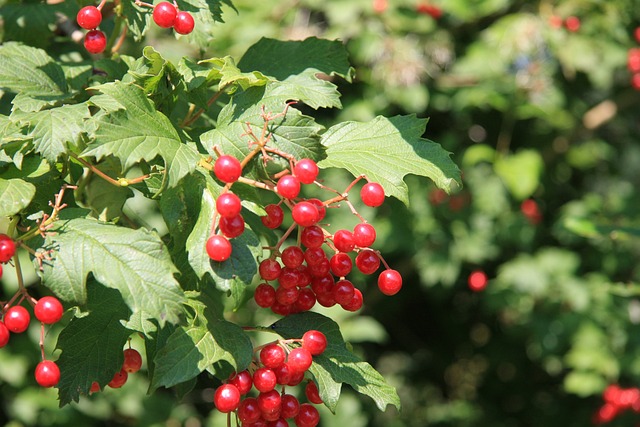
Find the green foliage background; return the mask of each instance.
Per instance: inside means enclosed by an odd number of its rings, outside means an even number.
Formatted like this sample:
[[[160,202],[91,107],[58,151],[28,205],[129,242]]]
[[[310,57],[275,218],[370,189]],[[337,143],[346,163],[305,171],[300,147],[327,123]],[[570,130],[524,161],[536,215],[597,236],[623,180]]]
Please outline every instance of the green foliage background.
[[[374,404],[345,391],[334,415],[323,413],[322,426],[585,426],[601,403],[600,393],[608,383],[636,386],[640,383],[638,246],[640,94],[630,88],[625,52],[636,44],[631,33],[640,22],[640,13],[633,0],[595,1],[556,1],[461,0],[433,1],[445,11],[440,21],[415,12],[416,0],[392,0],[384,13],[374,13],[371,0],[276,0],[271,2],[233,1],[237,13],[224,5],[223,24],[211,24],[209,55],[155,30],[145,40],[176,63],[183,54],[238,57],[262,37],[301,39],[316,36],[345,41],[356,73],[353,85],[335,78],[343,95],[343,110],[320,110],[325,124],[345,120],[371,120],[377,115],[413,114],[429,118],[425,136],[453,152],[464,173],[464,187],[443,200],[426,178],[409,177],[409,206],[390,198],[378,211],[364,211],[378,230],[377,244],[390,264],[402,272],[406,283],[401,293],[392,299],[381,296],[370,282],[364,311],[357,316],[335,313],[346,339],[399,391],[404,410],[379,412]],[[38,336],[34,329],[0,352],[0,375],[3,411],[9,425],[222,425],[224,419],[209,411],[213,384],[204,382],[178,404],[164,391],[147,398],[145,375],[134,375],[122,390],[112,390],[58,410],[55,392],[34,387],[30,374],[38,355],[31,349]],[[5,40],[19,39],[43,47],[54,40],[32,40],[13,26],[17,2],[0,2]],[[549,16],[579,16],[583,24],[576,34],[549,26]],[[474,269],[484,269],[491,279],[484,293],[471,293],[465,279]],[[530,197],[538,202],[543,220],[534,225],[520,212],[520,203]],[[55,10],[71,7],[38,5],[33,25],[51,25]],[[271,318],[244,309],[233,314],[236,323],[267,324]],[[321,173],[338,188],[350,178],[345,174],[329,169]],[[611,425],[628,426],[640,417],[629,412]],[[142,45],[130,41],[124,50],[136,54]],[[149,220],[162,231],[161,219]]]

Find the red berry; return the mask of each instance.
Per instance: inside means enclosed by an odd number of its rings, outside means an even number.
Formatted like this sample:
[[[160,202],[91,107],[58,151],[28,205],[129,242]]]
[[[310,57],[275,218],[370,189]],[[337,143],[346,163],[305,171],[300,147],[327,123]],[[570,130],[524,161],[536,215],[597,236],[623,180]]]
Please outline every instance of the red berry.
[[[562,17],[561,17],[557,15],[551,15],[548,20],[549,24],[552,28],[558,29],[562,27],[563,21]]]
[[[85,6],[78,12],[77,17],[77,22],[79,26],[85,29],[92,30],[98,27],[102,20],[102,16],[101,12],[97,7],[93,6]]]
[[[90,394],[96,393],[101,391],[99,383],[95,381],[93,381],[90,388]]]
[[[262,261],[259,266],[259,273],[261,278],[268,281],[277,279],[281,273],[281,267],[277,260],[269,258]]]
[[[327,341],[326,337],[322,332],[315,330],[309,330],[303,334],[302,341],[302,347],[307,349],[312,356],[320,355],[324,352],[327,346]]]
[[[35,317],[41,322],[47,324],[52,324],[58,322],[62,318],[63,312],[63,306],[57,298],[51,296],[47,296],[40,299],[36,304],[34,310]]]
[[[335,283],[333,276],[329,275],[318,277],[314,277],[312,280],[311,288],[317,295],[330,293]]]
[[[47,360],[44,360],[38,364],[35,370],[35,377],[36,381],[40,386],[45,387],[52,387],[56,386],[59,382],[60,378],[60,372],[59,368],[55,362]]]
[[[281,396],[279,392],[275,390],[270,390],[270,391],[259,394],[257,398],[257,402],[263,417],[265,413],[272,413],[280,410],[281,404]]]
[[[267,308],[272,306],[276,300],[276,292],[274,288],[268,284],[262,282],[256,289],[254,295],[254,299],[257,305],[264,308]]]
[[[21,333],[27,330],[30,322],[30,314],[24,307],[20,306],[13,306],[7,310],[4,316],[4,323],[7,328],[10,332],[17,333]]]
[[[358,270],[367,275],[371,274],[378,270],[380,263],[380,259],[378,255],[373,251],[369,249],[361,250],[356,257],[355,263]]]
[[[283,364],[286,358],[286,354],[283,348],[277,344],[274,343],[264,346],[260,352],[260,360],[263,365],[268,368],[275,368],[280,365]]]
[[[619,413],[621,408],[615,404],[606,403],[600,407],[594,418],[594,423],[599,424],[608,423],[614,420]]]
[[[285,266],[281,271],[278,281],[281,287],[288,288],[293,288],[297,286],[300,280],[301,272],[296,269],[289,268]]]
[[[305,387],[305,394],[307,398],[308,401],[314,404],[322,404],[323,402],[321,398],[320,397],[318,388],[316,384],[312,381],[308,381]]]
[[[85,35],[84,44],[85,49],[90,53],[94,54],[98,54],[103,52],[106,47],[106,38],[105,34],[101,31],[97,30],[91,30]]]
[[[229,384],[224,384],[216,389],[214,396],[214,404],[219,411],[223,413],[228,413],[237,409],[240,403],[240,399],[241,395],[238,389],[235,385]]]
[[[308,266],[316,265],[326,259],[326,255],[322,248],[319,247],[315,248],[311,248],[307,249],[304,253],[304,258]]]
[[[387,269],[380,274],[378,278],[378,287],[382,293],[389,296],[394,295],[401,289],[402,285],[402,278],[399,272],[391,269]]]
[[[185,35],[189,34],[194,30],[195,24],[193,16],[189,12],[181,11],[177,13],[173,26],[175,31],[180,34]]]
[[[353,235],[350,231],[342,229],[337,231],[336,231],[333,237],[333,242],[337,250],[341,252],[349,252],[353,250],[355,246]]]
[[[635,73],[640,72],[640,48],[632,48],[628,50],[627,66],[630,72]]]
[[[304,372],[296,372],[290,374],[291,376],[289,382],[286,384],[289,386],[296,386],[302,382],[304,378]]]
[[[640,43],[640,27],[637,27],[634,31],[634,37],[637,42]]]
[[[11,238],[5,234],[0,234],[0,262],[5,263],[9,261],[14,255],[16,250],[15,242]]]
[[[278,228],[282,223],[284,218],[284,213],[281,207],[274,204],[270,204],[265,207],[266,216],[262,216],[261,219],[262,222],[267,228],[274,229]]]
[[[0,348],[1,348],[7,345],[9,341],[10,337],[10,333],[8,329],[2,321],[0,321]]]
[[[581,23],[579,18],[574,16],[570,16],[566,18],[565,22],[565,26],[569,32],[576,32],[580,29]]]
[[[437,20],[441,18],[442,14],[442,10],[438,7],[433,5],[427,4],[420,4],[416,6],[416,11],[419,13],[431,16],[433,19]]]
[[[276,375],[277,380],[277,384],[283,385],[287,385],[288,383],[291,379],[291,375],[288,364],[286,362],[273,369],[273,370]]]
[[[220,219],[219,226],[220,230],[224,236],[230,239],[240,236],[244,232],[245,226],[245,222],[241,214],[231,217],[223,217]]]
[[[123,386],[126,382],[128,378],[128,374],[125,370],[121,369],[120,371],[116,373],[112,379],[107,385],[112,388],[119,388]]]
[[[288,288],[284,287],[281,287],[276,290],[276,301],[281,304],[287,306],[294,304],[297,300],[299,295],[299,291],[297,287],[293,286]]]
[[[135,373],[139,371],[142,365],[142,358],[139,352],[133,348],[129,348],[124,350],[123,354],[124,356],[124,360],[123,364],[122,369],[128,373]]]
[[[319,172],[319,169],[315,161],[307,158],[298,161],[294,168],[294,173],[302,183],[307,184],[312,184],[316,179]]]
[[[315,305],[316,301],[315,294],[312,289],[306,288],[302,288],[299,292],[298,297],[294,304],[294,309],[298,312],[304,312],[309,310]]]
[[[369,182],[363,186],[360,193],[361,199],[365,205],[372,207],[377,207],[381,205],[384,201],[385,196],[383,187],[379,183]]]
[[[298,400],[295,396],[288,394],[283,394],[281,398],[281,417],[285,419],[289,419],[294,418],[298,414],[300,405]]]
[[[242,423],[243,426],[252,424],[256,422],[261,418],[261,414],[260,410],[258,406],[257,399],[253,397],[248,397],[240,402],[238,409],[238,417]]]
[[[475,292],[481,291],[485,289],[488,281],[486,274],[483,271],[477,270],[471,273],[468,278],[468,285],[471,290]]]
[[[305,247],[310,248],[320,248],[324,242],[324,233],[321,227],[315,225],[311,225],[303,229],[301,236],[301,242]]]
[[[314,225],[320,220],[320,216],[317,208],[313,204],[309,202],[304,201],[298,203],[293,207],[292,212],[292,217],[295,222],[301,226],[305,227],[309,227]]]
[[[640,90],[640,73],[637,73],[633,75],[631,81],[631,86],[636,90]]]
[[[153,19],[155,23],[159,26],[163,28],[169,28],[173,26],[177,15],[177,11],[174,5],[168,2],[164,1],[164,2],[159,3],[154,7],[153,14]]]
[[[287,267],[292,268],[296,268],[302,265],[304,258],[304,254],[301,248],[297,246],[290,246],[283,250],[281,257],[283,264]]]
[[[293,419],[298,427],[315,427],[319,424],[320,416],[318,410],[310,404],[305,403],[305,404],[300,405],[299,412],[297,416]]]
[[[230,192],[226,192],[221,194],[216,201],[216,208],[219,214],[224,217],[234,217],[239,215],[242,207],[240,198],[236,195]]]
[[[375,241],[376,237],[376,233],[375,229],[371,224],[365,223],[361,223],[354,226],[353,236],[353,240],[356,246],[363,248],[370,247]]]
[[[228,239],[221,235],[213,235],[207,240],[206,245],[206,249],[207,253],[212,260],[220,262],[227,260],[231,255],[232,250],[232,246]]]
[[[0,265],[0,278],[2,278],[3,272],[3,268],[1,263]]]
[[[241,395],[245,395],[251,390],[253,383],[252,375],[246,369],[237,374],[232,375],[228,381],[228,383],[234,385],[238,390]]]
[[[348,254],[340,252],[332,256],[330,260],[330,265],[331,271],[335,276],[340,277],[345,277],[351,272],[352,268],[352,261]]]
[[[345,304],[349,304],[353,298],[355,289],[352,283],[348,280],[339,280],[334,286],[332,290],[332,294],[334,299],[336,303],[341,305]]]
[[[319,215],[319,220],[317,221],[321,221],[325,217],[326,213],[326,207],[323,203],[323,202],[316,198],[310,198],[312,199],[307,199],[307,202],[311,203],[313,205],[318,209]]]
[[[297,373],[304,372],[309,369],[312,363],[312,355],[305,347],[299,347],[294,349],[289,353],[288,357],[287,362],[292,373]]]
[[[330,271],[330,263],[327,258],[323,258],[316,264],[308,266],[308,270],[311,275],[315,277],[321,277],[327,275]]]
[[[266,367],[261,367],[254,372],[253,377],[253,385],[259,392],[264,393],[270,391],[274,389],[277,383],[277,378],[274,372],[270,369]]]
[[[363,296],[360,290],[356,288],[354,288],[354,294],[352,300],[347,304],[342,304],[341,307],[345,310],[352,312],[358,311],[362,306],[363,304]]]
[[[215,161],[214,168],[214,173],[218,179],[226,183],[231,183],[236,182],[241,175],[242,171],[242,167],[239,160],[232,156],[226,155],[222,155]]]
[[[292,175],[285,175],[280,178],[277,183],[276,187],[278,194],[285,198],[290,199],[297,197],[300,191],[300,182],[298,178]]]

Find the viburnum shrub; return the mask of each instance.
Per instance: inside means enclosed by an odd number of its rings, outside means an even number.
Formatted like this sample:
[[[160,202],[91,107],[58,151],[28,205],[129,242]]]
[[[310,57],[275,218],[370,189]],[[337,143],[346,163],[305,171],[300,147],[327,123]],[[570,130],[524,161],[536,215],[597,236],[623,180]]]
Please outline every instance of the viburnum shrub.
[[[171,61],[150,45],[137,57],[117,54],[126,34],[142,41],[153,20],[159,27],[172,28],[205,50],[211,38],[213,21],[220,20],[220,3],[210,0],[206,9],[180,11],[181,2],[152,4],[122,0],[114,9],[105,2],[73,11],[80,26],[90,31],[86,49],[101,57],[90,57],[78,46],[78,63],[55,43],[70,43],[72,34],[43,35],[51,45],[48,51],[13,40],[10,26],[0,47],[0,86],[3,102],[12,104],[10,114],[0,116],[0,231],[0,263],[11,263],[17,277],[18,293],[3,297],[0,345],[8,345],[11,335],[29,327],[29,304],[41,324],[61,323],[55,362],[46,359],[42,345],[42,363],[35,369],[36,381],[46,387],[57,386],[61,406],[102,389],[126,386],[127,377],[144,366],[140,352],[124,347],[133,334],[144,338],[149,391],[178,386],[184,394],[205,376],[216,389],[211,405],[246,425],[262,422],[316,426],[319,421],[318,402],[335,411],[343,382],[374,399],[378,407],[401,406],[396,392],[375,369],[352,352],[325,308],[338,304],[348,311],[359,311],[370,293],[360,277],[350,277],[354,266],[366,275],[379,272],[378,285],[384,295],[394,295],[403,287],[402,275],[383,259],[384,247],[376,247],[375,209],[384,209],[389,196],[408,203],[405,174],[426,176],[448,192],[460,173],[441,146],[423,138],[427,121],[414,116],[378,117],[366,122],[342,122],[327,128],[302,111],[342,107],[336,82],[349,83],[354,75],[341,42],[311,38],[301,41],[260,40],[238,60],[229,56]],[[276,315],[271,326],[240,325],[228,320],[225,311],[243,307]],[[345,188],[336,188],[323,173],[326,168],[346,169],[354,178]],[[135,194],[159,212],[164,223],[152,230],[151,212],[128,202]],[[332,227],[330,218],[339,211],[352,219],[347,228]],[[38,284],[24,284],[23,271],[31,267],[40,275]],[[311,404],[297,401],[304,392],[286,393],[301,383]],[[279,336],[266,346],[253,345],[267,333]],[[107,39],[97,27],[107,21],[115,30]],[[73,315],[61,322],[64,306]],[[32,265],[19,262],[30,255]]]

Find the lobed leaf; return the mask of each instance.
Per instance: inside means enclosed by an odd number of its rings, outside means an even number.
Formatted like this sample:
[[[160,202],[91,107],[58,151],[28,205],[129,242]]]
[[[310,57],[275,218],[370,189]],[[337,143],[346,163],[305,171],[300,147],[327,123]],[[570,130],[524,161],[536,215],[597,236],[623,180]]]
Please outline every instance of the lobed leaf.
[[[439,187],[448,192],[454,187],[456,181],[461,182],[459,169],[451,159],[450,154],[438,144],[421,137],[426,128],[427,120],[418,118],[413,115],[388,118],[379,116],[367,123],[357,122],[345,122],[331,127],[322,137],[322,142],[327,148],[327,158],[318,163],[321,168],[334,167],[346,169],[355,176],[365,174],[369,180],[380,183],[388,196],[394,196],[406,204],[408,203],[408,188],[403,179],[405,175],[412,174],[429,177]]]
[[[373,367],[348,350],[340,331],[338,324],[329,318],[315,312],[308,312],[288,316],[272,324],[270,328],[283,337],[288,339],[301,338],[306,331],[314,329],[323,332],[327,339],[327,347],[324,353],[314,358],[310,371],[317,381],[321,397],[327,407],[333,412],[336,407],[343,383],[349,384],[355,390],[372,398],[380,410],[384,411],[387,405],[391,404],[400,410],[401,406],[398,394]]]
[[[56,221],[47,239],[47,247],[54,250],[52,262],[45,263],[43,274],[43,282],[61,298],[66,301],[81,304],[87,302],[87,276],[92,273],[96,280],[107,287],[117,289],[132,312],[132,318],[139,313],[156,320],[161,325],[167,321],[176,323],[182,311],[183,294],[173,275],[176,269],[172,263],[167,249],[156,233],[141,229],[134,230],[127,228],[83,218]]]

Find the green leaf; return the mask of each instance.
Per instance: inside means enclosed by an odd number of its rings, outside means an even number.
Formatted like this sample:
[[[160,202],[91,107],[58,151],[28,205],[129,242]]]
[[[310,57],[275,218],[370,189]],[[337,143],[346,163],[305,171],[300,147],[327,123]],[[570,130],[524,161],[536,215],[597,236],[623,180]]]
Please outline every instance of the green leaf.
[[[107,95],[124,108],[101,116],[97,123],[98,127],[95,134],[96,139],[94,143],[90,144],[82,155],[87,156],[95,156],[98,160],[111,154],[119,159],[124,170],[128,169],[141,160],[150,161],[157,156],[161,156],[165,162],[169,186],[175,186],[181,178],[193,171],[200,156],[192,144],[184,143],[180,135],[165,115],[155,109],[152,102],[148,99],[140,88],[132,84],[117,82],[103,85],[97,87],[103,94]]]
[[[15,215],[27,207],[35,195],[36,189],[34,185],[19,179],[12,179],[6,180],[0,178],[0,200],[3,200],[0,204],[0,217]]]
[[[318,356],[314,356],[314,361],[310,369],[318,384],[321,397],[326,405],[331,411],[335,410],[341,390],[342,383],[348,384],[358,392],[372,398],[380,410],[384,411],[387,405],[391,404],[400,410],[401,404],[398,394],[371,365],[365,362],[348,350],[338,326],[333,320],[317,313],[309,312],[288,316],[274,323],[270,328],[286,339],[301,338],[305,332],[312,329],[321,331],[325,334],[328,343],[325,352]]]
[[[0,46],[0,88],[41,101],[43,105],[51,105],[69,96],[67,84],[63,70],[44,50],[26,46],[13,42],[9,42]]]
[[[0,9],[0,19],[3,23],[3,35],[4,40],[20,41],[31,46],[42,47],[46,47],[51,39],[54,35],[50,28],[55,26],[57,19],[56,12],[61,8],[57,5],[37,2],[21,2],[5,3]]]
[[[123,362],[123,347],[132,332],[124,327],[121,322],[129,317],[130,312],[117,291],[104,287],[92,280],[88,285],[88,295],[86,308],[89,314],[80,318],[75,318],[61,331],[56,348],[62,351],[57,363],[61,372],[61,379],[58,385],[59,391],[60,406],[79,400],[79,396],[88,394],[93,381],[97,381],[101,386],[105,386],[120,369]]]
[[[136,5],[134,1],[126,1],[121,3],[122,13],[126,21],[127,29],[135,41],[140,41],[148,28],[152,18],[148,8]]]
[[[235,370],[240,371],[246,369],[251,361],[253,348],[251,341],[241,327],[223,319],[209,307],[216,305],[210,301],[211,297],[203,293],[187,301],[195,313],[188,325],[176,329],[168,338],[165,345],[157,351],[154,361],[154,371],[151,380],[151,389],[154,390],[161,386],[170,387],[187,381],[195,377],[215,363],[222,361],[228,362]]]
[[[205,63],[211,64],[215,67],[210,70],[206,77],[208,81],[214,76],[220,80],[219,87],[227,87],[234,83],[244,90],[254,86],[263,86],[270,80],[258,71],[242,72],[235,63],[235,61],[232,57],[228,56],[223,58],[214,58],[201,61],[200,64]]]
[[[55,164],[58,158],[68,151],[68,144],[77,145],[84,131],[84,120],[90,117],[89,110],[87,104],[75,104],[30,113],[16,112],[10,117],[27,128],[27,135],[33,138],[33,142],[36,152],[42,154],[51,164]]]
[[[544,163],[541,156],[537,151],[531,150],[522,150],[515,154],[502,157],[500,157],[495,161],[495,171],[515,198],[519,200],[523,200],[533,194],[538,187],[540,182],[540,177],[544,167]]]
[[[215,194],[219,193],[209,185],[202,193],[202,199],[199,216],[193,229],[186,242],[186,248],[189,254],[189,262],[200,279],[206,274],[211,275],[218,289],[226,292],[230,292],[234,298],[236,307],[241,303],[245,288],[250,285],[257,271],[257,257],[262,254],[262,248],[259,240],[255,234],[247,227],[241,236],[231,239],[232,249],[232,256],[224,262],[217,262],[210,259],[206,251],[206,242],[210,235],[215,212]]]
[[[45,263],[43,274],[44,284],[66,301],[82,304],[87,300],[86,282],[88,274],[92,273],[96,280],[105,286],[119,290],[123,298],[133,313],[132,318],[142,312],[143,317],[156,319],[161,326],[166,320],[175,324],[183,310],[181,305],[184,297],[173,274],[176,270],[172,263],[167,249],[156,233],[141,229],[134,230],[83,218],[56,221],[47,239],[47,247],[55,250],[52,261]]]
[[[186,38],[189,44],[195,44],[201,48],[205,48],[209,46],[214,38],[217,37],[216,30],[216,22],[223,22],[222,17],[222,4],[226,4],[233,8],[232,2],[228,0],[178,0],[178,5],[180,10],[187,11],[193,16],[195,23],[194,31],[187,36],[179,36],[176,32],[176,36]]]
[[[387,195],[395,197],[408,204],[408,188],[403,179],[405,175],[412,174],[429,177],[439,187],[448,192],[454,187],[456,181],[460,182],[460,171],[450,158],[450,154],[438,144],[421,137],[426,128],[427,120],[417,118],[413,115],[388,118],[378,116],[368,123],[356,122],[345,122],[332,127],[322,136],[322,142],[327,148],[327,158],[319,163],[320,168],[333,167],[346,169],[355,176],[365,174],[369,180],[381,183]]]

